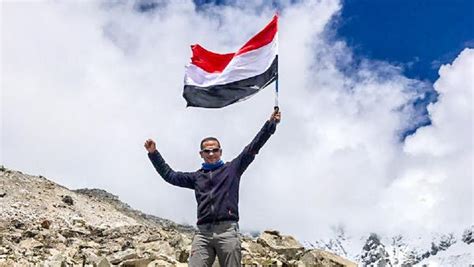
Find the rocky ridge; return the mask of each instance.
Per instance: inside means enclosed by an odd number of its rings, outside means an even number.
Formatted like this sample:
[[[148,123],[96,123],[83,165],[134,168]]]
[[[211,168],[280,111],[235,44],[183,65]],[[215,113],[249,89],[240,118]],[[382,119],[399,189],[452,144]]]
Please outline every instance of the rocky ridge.
[[[70,190],[41,176],[34,176],[7,169],[2,166],[0,170],[0,241],[0,266],[113,266],[186,266],[194,231],[194,226],[176,224],[169,220],[146,214],[133,209],[119,200],[117,196],[100,189],[88,189]],[[256,237],[242,236],[243,265],[264,266],[356,266],[356,264],[335,254],[318,249],[307,249],[293,237],[281,234],[277,231],[268,230]]]

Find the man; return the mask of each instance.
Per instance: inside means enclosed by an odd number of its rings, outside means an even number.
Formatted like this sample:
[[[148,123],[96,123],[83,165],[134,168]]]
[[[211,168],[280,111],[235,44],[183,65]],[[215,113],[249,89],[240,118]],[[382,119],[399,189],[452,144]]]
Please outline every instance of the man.
[[[194,190],[198,207],[197,218],[197,231],[193,240],[189,262],[189,266],[211,266],[217,256],[221,266],[241,266],[241,247],[238,223],[239,219],[238,206],[240,177],[254,159],[259,150],[276,130],[276,124],[280,122],[281,116],[279,111],[275,110],[251,143],[232,161],[224,163],[221,159],[222,149],[218,140],[213,137],[208,137],[202,140],[200,146],[200,155],[204,162],[200,170],[193,172],[177,172],[168,166],[156,148],[155,142],[149,138],[144,145],[148,152],[148,156],[156,170],[167,183]]]

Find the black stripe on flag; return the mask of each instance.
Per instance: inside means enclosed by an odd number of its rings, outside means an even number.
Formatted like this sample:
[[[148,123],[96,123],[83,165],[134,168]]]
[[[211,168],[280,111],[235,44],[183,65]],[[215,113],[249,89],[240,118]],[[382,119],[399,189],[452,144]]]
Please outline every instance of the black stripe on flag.
[[[263,89],[277,78],[278,72],[278,56],[276,56],[271,65],[265,72],[256,76],[226,84],[222,84],[204,87],[189,85],[184,85],[183,97],[186,99],[188,107],[221,108],[245,99]]]

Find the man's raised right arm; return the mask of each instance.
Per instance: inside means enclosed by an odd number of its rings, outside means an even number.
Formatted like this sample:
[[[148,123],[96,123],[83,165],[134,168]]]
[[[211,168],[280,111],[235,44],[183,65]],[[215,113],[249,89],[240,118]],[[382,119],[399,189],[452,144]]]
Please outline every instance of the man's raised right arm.
[[[194,177],[192,173],[186,172],[177,172],[172,169],[165,161],[161,155],[156,148],[156,145],[154,141],[150,139],[147,139],[144,145],[148,153],[148,156],[153,165],[156,170],[165,181],[173,185],[187,188],[194,189]]]

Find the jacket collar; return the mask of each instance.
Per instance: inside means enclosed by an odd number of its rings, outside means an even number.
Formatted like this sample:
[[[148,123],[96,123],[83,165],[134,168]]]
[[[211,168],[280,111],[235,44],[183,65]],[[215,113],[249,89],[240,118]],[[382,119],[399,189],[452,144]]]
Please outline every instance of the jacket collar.
[[[215,170],[224,165],[224,162],[221,160],[218,161],[214,163],[202,163],[202,169],[207,171],[211,171]]]

